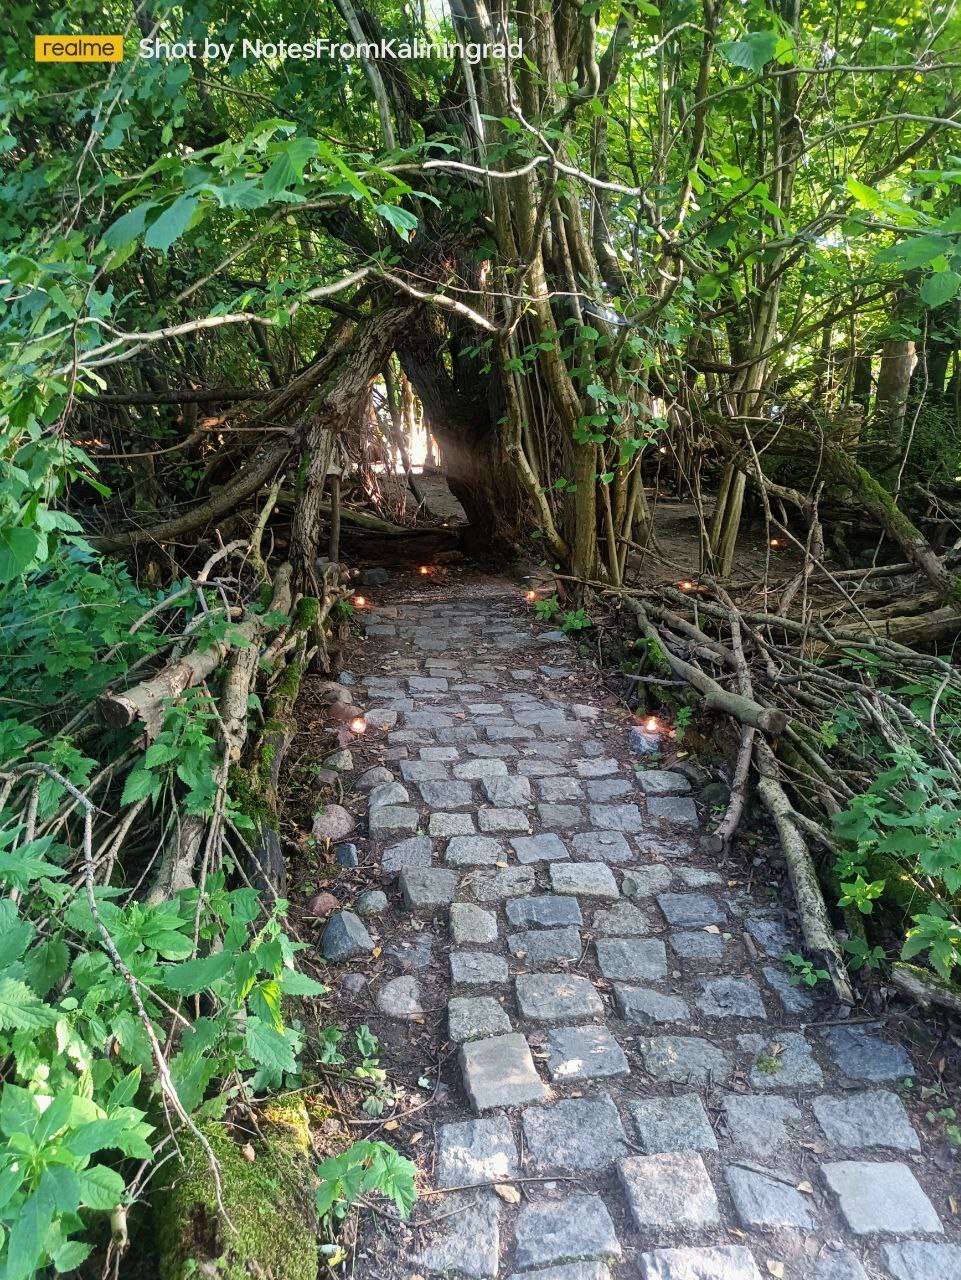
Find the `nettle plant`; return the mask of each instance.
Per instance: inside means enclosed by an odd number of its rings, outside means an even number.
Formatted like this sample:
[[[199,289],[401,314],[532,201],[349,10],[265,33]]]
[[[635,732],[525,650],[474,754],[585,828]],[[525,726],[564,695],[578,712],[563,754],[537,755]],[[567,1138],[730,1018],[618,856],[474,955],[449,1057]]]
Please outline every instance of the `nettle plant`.
[[[961,795],[955,788],[950,773],[925,761],[917,751],[907,747],[888,754],[889,767],[879,774],[866,791],[852,799],[833,819],[835,832],[846,845],[835,866],[842,888],[841,906],[852,906],[865,915],[871,914],[882,898],[903,903],[912,921],[900,953],[903,959],[924,956],[945,981],[955,976],[961,963],[961,921],[958,904],[961,891]]]

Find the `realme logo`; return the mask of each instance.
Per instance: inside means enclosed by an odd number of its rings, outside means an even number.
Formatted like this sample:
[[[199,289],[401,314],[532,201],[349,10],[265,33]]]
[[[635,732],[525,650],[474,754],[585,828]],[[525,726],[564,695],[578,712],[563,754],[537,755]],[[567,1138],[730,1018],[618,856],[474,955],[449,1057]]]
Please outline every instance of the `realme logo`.
[[[118,62],[123,60],[123,37],[108,35],[83,35],[79,36],[37,35],[35,39],[35,60],[39,62],[68,62],[73,63]]]

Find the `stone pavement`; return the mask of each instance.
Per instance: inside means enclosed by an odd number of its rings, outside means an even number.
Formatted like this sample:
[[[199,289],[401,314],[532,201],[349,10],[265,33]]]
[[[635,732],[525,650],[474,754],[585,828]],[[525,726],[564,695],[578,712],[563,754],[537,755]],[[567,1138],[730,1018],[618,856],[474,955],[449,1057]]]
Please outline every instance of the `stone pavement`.
[[[579,702],[574,687],[590,677],[567,636],[538,626],[513,589],[468,584],[445,595],[377,609],[368,620],[380,674],[361,679],[370,722],[391,725],[382,769],[357,785],[368,790],[371,846],[418,929],[391,942],[421,952],[404,976],[384,979],[375,995],[379,1010],[401,1020],[422,1013],[425,983],[440,982],[448,1012],[442,1034],[458,1049],[447,1122],[435,1125],[434,1188],[455,1190],[424,1196],[415,1211],[422,1223],[394,1275],[499,1280],[836,1280],[961,1280],[961,1247],[944,1176],[926,1155],[897,1088],[914,1071],[908,1055],[875,1024],[818,1024],[817,995],[791,985],[781,956],[801,946],[779,907],[744,890],[745,868],[733,861],[724,874],[698,846],[699,814],[682,774],[643,767],[627,750],[627,732],[602,701]]]

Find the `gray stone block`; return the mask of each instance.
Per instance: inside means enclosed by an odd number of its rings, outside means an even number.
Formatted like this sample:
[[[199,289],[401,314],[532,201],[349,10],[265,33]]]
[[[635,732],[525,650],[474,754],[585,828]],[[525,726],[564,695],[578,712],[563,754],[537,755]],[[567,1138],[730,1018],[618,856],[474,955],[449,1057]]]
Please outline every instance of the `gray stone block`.
[[[628,1103],[628,1107],[642,1147],[647,1154],[716,1150],[718,1146],[714,1132],[699,1096],[693,1093],[664,1097],[650,1097]]]
[[[547,1089],[537,1074],[528,1044],[522,1035],[514,1033],[464,1043],[460,1051],[460,1062],[465,1090],[474,1110],[478,1113],[495,1108],[521,1105],[542,1100],[547,1094]]]
[[[497,1000],[490,996],[475,997],[451,997],[448,1001],[448,1027],[449,1037],[455,1044],[509,1033],[512,1029],[509,1016]]]
[[[385,805],[372,809],[368,816],[368,830],[370,838],[376,840],[384,837],[406,832],[413,834],[418,830],[419,818],[417,810],[409,806]]]
[[[468,781],[487,779],[507,775],[507,767],[503,760],[495,757],[469,759],[453,765],[453,774],[456,779]]]
[[[711,925],[722,925],[726,920],[726,914],[722,906],[713,898],[706,894],[694,893],[665,893],[658,895],[657,900],[663,914],[669,925],[682,929],[701,928]]]
[[[677,866],[676,871],[677,877],[686,888],[695,889],[719,885],[723,884],[723,878],[715,872],[698,867],[684,866]]]
[[[473,816],[469,813],[449,813],[436,811],[431,813],[429,820],[428,829],[430,836],[449,837],[473,834],[475,829]]]
[[[726,975],[705,980],[701,984],[701,993],[696,1002],[699,1009],[708,1016],[722,1018],[733,1017],[751,1019],[764,1019],[766,1015],[758,987],[753,980]]]
[[[728,1054],[701,1037],[664,1035],[639,1040],[638,1044],[647,1072],[658,1080],[681,1083],[717,1083],[725,1081],[731,1073],[731,1063]]]
[[[750,1250],[742,1246],[732,1247],[660,1249],[640,1255],[639,1262],[641,1280],[761,1280],[761,1276]]]
[[[432,844],[429,838],[415,836],[404,840],[388,848],[382,856],[382,870],[392,875],[409,868],[425,868],[430,866],[432,857]]]
[[[518,1176],[518,1162],[516,1145],[509,1121],[504,1115],[444,1125],[439,1129],[436,1184],[440,1188],[470,1186],[494,1182],[507,1182]]]
[[[648,866],[636,867],[625,873],[622,880],[622,893],[628,897],[646,898],[665,892],[670,886],[675,875],[671,868],[656,863]]]
[[[549,894],[517,898],[506,903],[506,912],[508,919],[513,925],[546,928],[568,925],[582,925],[583,921],[579,905],[574,897]]]
[[[571,831],[582,825],[584,820],[582,809],[575,805],[552,803],[539,803],[537,807],[538,817],[543,826],[559,830]]]
[[[828,1051],[840,1070],[849,1078],[876,1081],[893,1080],[914,1075],[914,1069],[910,1059],[903,1048],[884,1039],[863,1026],[840,1026],[828,1029],[822,1036]]]
[[[907,1166],[896,1162],[874,1163],[858,1161],[841,1161],[822,1165],[822,1176],[836,1200],[842,1217],[850,1230],[858,1235],[878,1233],[942,1233],[944,1228],[932,1204]]]
[[[453,1192],[438,1198],[430,1213],[439,1220],[436,1227],[429,1229],[429,1244],[414,1256],[413,1261],[418,1270],[439,1275],[455,1274],[468,1280],[493,1280],[498,1275],[500,1246],[500,1200],[494,1192],[487,1190]]]
[[[762,966],[762,972],[767,983],[775,993],[783,1009],[788,1013],[802,1015],[808,1012],[814,1006],[814,1000],[811,994],[799,985],[792,985],[787,975],[781,970],[772,966]]]
[[[523,1017],[540,1022],[561,1022],[603,1016],[603,1004],[599,995],[589,980],[578,975],[545,973],[519,975],[515,980],[518,1008]]]
[[[812,1104],[820,1127],[830,1142],[839,1146],[857,1148],[887,1148],[910,1152],[920,1151],[921,1147],[918,1137],[909,1120],[901,1100],[891,1092],[879,1090],[845,1094],[839,1097],[824,1096],[814,1099]]]
[[[593,779],[606,777],[620,773],[621,769],[620,763],[615,759],[607,757],[602,758],[584,759],[575,762],[575,770],[580,777]]]
[[[801,1113],[795,1104],[788,1099],[777,1096],[729,1095],[722,1102],[729,1133],[736,1144],[755,1155],[763,1157],[774,1151],[788,1141],[787,1125],[800,1123]]]
[[[727,942],[720,934],[701,931],[680,931],[669,934],[668,942],[675,954],[687,959],[714,960],[722,958],[727,947]]]
[[[504,899],[527,894],[535,887],[535,876],[530,867],[511,866],[488,872],[475,871],[465,878],[470,890],[477,901],[484,903],[496,902]]]
[[[539,835],[514,837],[510,840],[519,862],[526,865],[542,861],[553,861],[570,859],[568,849],[558,836],[552,833],[544,833]]]
[[[758,1089],[793,1088],[804,1086],[819,1086],[823,1084],[823,1074],[812,1053],[811,1048],[802,1033],[781,1031],[772,1039],[755,1034],[738,1036],[738,1044],[755,1056],[748,1081],[752,1087]]]
[[[412,910],[424,909],[447,905],[453,900],[457,886],[457,875],[452,871],[440,868],[415,868],[404,869],[400,876],[400,885],[406,906]]]
[[[399,937],[384,945],[384,954],[392,960],[395,966],[405,972],[415,971],[420,972],[428,967],[432,956],[433,940],[431,935],[425,933],[411,937]]]
[[[561,776],[543,778],[538,784],[538,794],[540,799],[546,802],[553,803],[576,802],[584,799],[584,789],[582,784],[574,778]]]
[[[779,921],[762,918],[749,918],[744,921],[745,929],[764,953],[773,958],[780,959],[786,950],[794,949],[799,939]]]
[[[643,912],[629,902],[620,901],[609,907],[596,909],[593,916],[592,927],[595,934],[603,936],[637,936],[646,935],[650,930],[650,922]]]
[[[649,817],[680,827],[695,827],[698,823],[698,815],[694,801],[688,797],[671,795],[661,796],[654,795],[647,798],[646,811]]]
[[[647,796],[684,795],[690,793],[690,783],[683,775],[669,770],[649,769],[636,771],[635,778],[637,787]]]
[[[609,1031],[605,1026],[589,1025],[578,1027],[559,1027],[552,1030],[547,1037],[547,1068],[553,1082],[559,1082],[614,1077],[628,1074],[629,1068],[625,1054]]]
[[[499,936],[496,917],[493,913],[469,903],[455,903],[451,905],[449,918],[452,938],[456,945],[473,944],[485,944],[495,942]]]
[[[514,955],[523,960],[526,967],[539,967],[560,962],[572,962],[580,959],[583,949],[579,930],[574,926],[556,929],[524,931],[508,935],[508,948]]]
[[[386,895],[381,890],[369,889],[360,893],[355,902],[355,908],[358,915],[365,916],[380,914],[388,908],[389,903]]]
[[[616,778],[587,781],[586,786],[587,796],[591,801],[602,804],[606,804],[632,794],[634,790],[632,782],[627,779]]]
[[[578,857],[591,861],[617,864],[631,861],[635,856],[623,834],[616,831],[592,831],[573,835],[571,845]]]
[[[627,1153],[626,1139],[616,1108],[608,1097],[566,1099],[548,1106],[524,1110],[521,1117],[525,1141],[525,1150],[538,1168],[580,1169],[603,1169]]]
[[[621,1159],[618,1164],[618,1173],[636,1226],[643,1231],[649,1228],[683,1229],[712,1226],[719,1221],[718,1201],[700,1154],[668,1152]]]
[[[807,1202],[795,1186],[764,1172],[731,1166],[725,1169],[725,1176],[739,1222],[744,1228],[761,1227],[786,1227],[808,1228],[813,1225]]]
[[[419,782],[419,789],[424,802],[429,808],[447,811],[470,807],[473,803],[471,783],[458,781]]]
[[[817,1280],[869,1280],[867,1274],[859,1261],[853,1253],[845,1249],[830,1249],[814,1263],[814,1275]],[[961,1270],[955,1278],[950,1277],[942,1278],[940,1272],[937,1280],[961,1280]],[[919,1276],[912,1272],[909,1280],[924,1280],[923,1276]],[[929,1280],[935,1280],[932,1276]]]
[[[663,1023],[686,1021],[690,1019],[690,1008],[682,998],[647,988],[632,987],[614,983],[615,1003],[622,1018],[632,1024],[648,1027]]]
[[[489,985],[506,983],[509,976],[507,963],[504,958],[487,952],[471,951],[455,951],[450,953],[450,964],[452,980],[455,984],[468,985]]]
[[[604,976],[612,980],[637,980],[655,983],[668,976],[664,943],[659,938],[598,938],[595,944],[599,966]]]
[[[477,811],[478,823],[481,831],[491,833],[513,833],[530,830],[530,816],[522,810],[510,808],[482,808]]]
[[[611,805],[589,804],[590,820],[593,826],[601,830],[609,830],[625,832],[639,832],[643,830],[644,824],[642,816],[637,806],[632,804],[617,804]]]
[[[354,784],[355,790],[362,792],[370,791],[380,785],[394,781],[392,772],[379,764],[368,769],[358,776]]]
[[[961,1280],[961,1249],[958,1245],[931,1243],[919,1241],[907,1241],[884,1245],[885,1262],[894,1280]]]
[[[504,852],[500,842],[489,836],[472,834],[450,838],[444,857],[447,865],[459,867],[493,866],[503,860]]]
[[[442,762],[430,760],[408,760],[400,761],[401,775],[405,782],[418,783],[429,781],[440,781],[449,779],[448,770]]]
[[[375,943],[361,919],[354,913],[347,911],[340,911],[331,916],[326,925],[321,940],[321,952],[327,960],[342,961],[356,956],[368,954],[374,949]]]
[[[622,1251],[612,1221],[604,1203],[599,1196],[577,1192],[559,1199],[530,1202],[523,1206],[517,1218],[515,1264],[522,1269],[585,1259],[620,1259]]]
[[[514,1273],[507,1280],[535,1280],[611,1280],[611,1273],[607,1265],[598,1261],[590,1261],[561,1264],[544,1269],[540,1269],[536,1272]]]
[[[580,895],[590,897],[617,899],[619,895],[617,884],[609,867],[600,863],[553,863],[549,869],[551,887],[556,894]]]

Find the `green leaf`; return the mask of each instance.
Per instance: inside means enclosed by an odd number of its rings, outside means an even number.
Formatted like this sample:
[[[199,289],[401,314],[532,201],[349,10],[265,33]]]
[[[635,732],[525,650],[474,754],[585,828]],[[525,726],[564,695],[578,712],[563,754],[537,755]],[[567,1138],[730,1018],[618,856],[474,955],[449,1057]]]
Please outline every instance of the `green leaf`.
[[[289,969],[284,969],[281,980],[283,995],[300,996],[320,996],[326,994],[328,990],[326,986],[301,972]]]
[[[0,1028],[24,1030],[37,1030],[53,1025],[57,1020],[57,1012],[52,1008],[42,1003],[22,981],[5,977],[0,979]]]
[[[127,777],[121,798],[121,806],[132,804],[151,795],[155,788],[161,785],[161,780],[147,769],[138,769],[131,772]]]
[[[412,213],[402,207],[384,204],[376,204],[374,210],[396,230],[403,241],[410,240],[410,233],[418,227],[418,218]]]
[[[31,565],[40,547],[40,536],[32,529],[16,526],[8,526],[0,529],[0,585],[10,582],[19,577]]]
[[[778,52],[782,39],[775,30],[762,30],[749,33],[739,41],[722,43],[720,47],[723,54],[732,64],[754,72],[760,72],[767,63],[773,59]]]
[[[170,990],[183,995],[195,995],[208,988],[215,982],[226,976],[234,965],[235,955],[229,951],[220,951],[207,956],[187,961],[179,965],[166,967],[163,972],[164,985]]]
[[[165,253],[171,246],[187,229],[198,207],[199,201],[197,197],[183,194],[154,219],[144,237],[144,247],[155,249]]]
[[[945,270],[931,275],[925,280],[920,289],[920,296],[923,302],[929,307],[936,308],[946,303],[955,297],[961,287],[961,274],[952,270]]]
[[[111,1210],[122,1201],[125,1185],[124,1180],[118,1172],[102,1165],[95,1165],[77,1174],[79,1180],[81,1203],[89,1208],[103,1210]]]
[[[252,1016],[247,1019],[245,1031],[245,1044],[247,1052],[254,1062],[274,1073],[296,1070],[296,1062],[291,1043],[273,1027],[259,1018]]]
[[[104,248],[120,250],[135,242],[142,233],[148,211],[154,207],[151,201],[129,210],[114,222],[103,235],[101,243]]]

